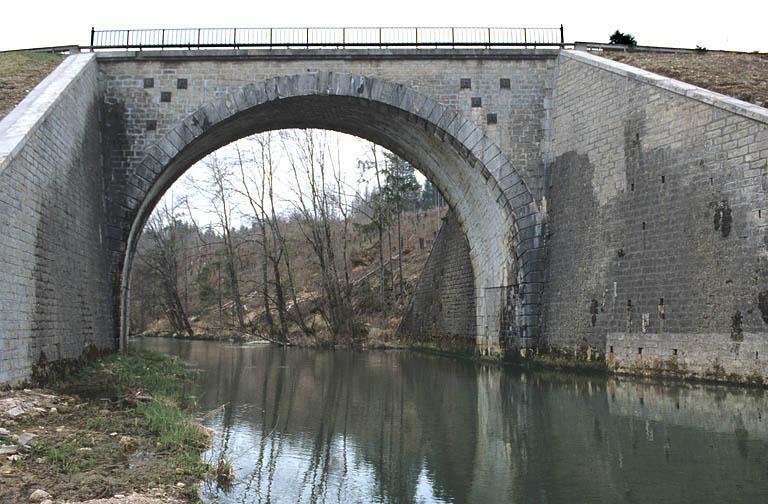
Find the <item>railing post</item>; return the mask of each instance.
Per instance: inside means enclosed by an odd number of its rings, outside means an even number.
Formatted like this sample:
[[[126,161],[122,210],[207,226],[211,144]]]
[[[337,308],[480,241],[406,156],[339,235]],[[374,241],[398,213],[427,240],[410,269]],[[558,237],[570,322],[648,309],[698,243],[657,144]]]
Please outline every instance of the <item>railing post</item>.
[[[416,45],[418,48],[419,42],[418,31],[418,27],[416,27],[415,30],[415,39]]]
[[[270,48],[272,48],[273,42],[273,30],[271,27],[269,30],[269,44]]]
[[[90,43],[91,51],[93,51],[94,42],[95,32],[95,27],[92,27],[91,32],[90,39]]]
[[[308,50],[309,48],[309,29],[307,26],[306,31],[306,46]]]
[[[452,27],[451,28],[452,47],[454,50],[455,48],[455,29],[456,28]]]
[[[234,28],[233,31],[233,46],[236,50],[237,48],[237,28]]]
[[[202,29],[198,28],[197,33],[197,48],[200,49],[201,41],[201,30]]]
[[[524,38],[524,47],[527,48],[527,28],[523,28]]]
[[[491,31],[490,26],[488,29],[487,27],[488,44],[487,46],[489,50],[491,46]]]
[[[378,29],[379,35],[379,48],[383,47],[382,46],[382,28],[380,28]]]
[[[346,44],[346,38],[345,34],[346,28],[342,28],[342,46],[343,48]]]
[[[162,29],[161,36],[161,49],[164,49],[165,30],[166,29]]]
[[[564,46],[564,28],[562,23],[560,26],[560,47],[563,48]]]
[[[129,48],[130,42],[130,30],[127,30],[126,35],[126,50],[130,49]]]

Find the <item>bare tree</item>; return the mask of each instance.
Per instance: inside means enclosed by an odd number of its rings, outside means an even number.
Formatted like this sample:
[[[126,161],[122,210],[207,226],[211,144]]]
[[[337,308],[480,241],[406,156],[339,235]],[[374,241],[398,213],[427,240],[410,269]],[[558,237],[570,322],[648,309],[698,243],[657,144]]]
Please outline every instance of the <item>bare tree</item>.
[[[255,138],[259,149],[259,156],[252,156],[250,171],[239,147],[235,145],[241,178],[240,194],[246,198],[253,213],[252,217],[259,229],[259,235],[256,241],[260,246],[262,254],[261,268],[262,278],[261,292],[265,313],[265,318],[270,334],[276,335],[279,341],[285,344],[288,340],[288,312],[281,265],[284,263],[288,273],[290,289],[296,301],[295,290],[292,286],[292,275],[290,271],[290,261],[287,256],[285,242],[281,235],[274,200],[273,163],[271,145],[272,139],[270,133]],[[306,330],[300,308],[296,305],[297,321],[302,328]],[[271,310],[272,303],[276,307],[279,323],[279,328],[275,325]],[[270,282],[270,268],[272,277]]]
[[[342,170],[340,163],[341,157],[339,150],[338,136],[336,139],[336,153],[335,157],[329,150],[329,158],[331,165],[335,191],[334,198],[338,212],[342,220],[342,263],[344,275],[344,294],[347,302],[351,307],[352,303],[352,285],[349,267],[349,227],[350,221],[349,208],[349,204],[344,185]]]
[[[231,173],[230,166],[224,162],[214,153],[206,158],[203,162],[207,170],[207,179],[202,186],[195,184],[199,189],[208,195],[209,202],[217,219],[221,232],[223,247],[225,272],[232,296],[233,310],[238,326],[241,330],[245,329],[244,309],[241,297],[238,269],[239,259],[237,253],[237,249],[233,235],[233,212],[231,200],[232,189],[230,185]]]
[[[392,284],[387,282],[388,276],[385,266],[384,251],[384,234],[387,228],[386,220],[386,211],[384,195],[384,187],[382,183],[383,174],[379,163],[378,152],[378,148],[375,144],[371,143],[370,148],[372,160],[359,162],[359,166],[362,174],[372,169],[374,173],[376,185],[374,192],[364,199],[368,200],[372,213],[366,215],[374,225],[378,236],[379,276],[379,296],[381,300],[385,299],[385,291],[387,286]]]
[[[290,253],[287,246],[286,240],[281,228],[280,221],[276,208],[274,176],[275,166],[272,148],[272,136],[260,137],[260,144],[266,183],[268,205],[270,212],[270,217],[268,221],[272,234],[274,249],[273,256],[273,267],[275,283],[282,321],[287,314],[280,272],[280,260],[284,262],[287,279],[287,284],[293,305],[291,312],[295,315],[294,320],[299,326],[304,334],[308,336],[313,332],[306,324],[300,303],[298,299]]]
[[[325,150],[323,146],[318,144],[317,134],[311,130],[304,130],[297,134],[283,134],[284,151],[291,167],[297,196],[296,207],[301,220],[301,229],[315,256],[320,270],[321,284],[325,297],[324,309],[320,311],[334,338],[347,337],[356,342],[360,334],[349,298],[345,296],[340,282],[334,247],[334,238],[332,228],[333,212],[334,208],[327,173]],[[287,139],[293,142],[292,148],[287,146]]]
[[[164,201],[153,213],[145,227],[144,231],[151,241],[153,246],[139,253],[139,257],[146,266],[156,275],[160,285],[162,293],[160,297],[164,312],[173,330],[178,333],[185,333],[191,338],[194,334],[191,326],[179,292],[179,278],[180,266],[177,261],[181,254],[181,232],[184,225],[176,216],[177,202]]]

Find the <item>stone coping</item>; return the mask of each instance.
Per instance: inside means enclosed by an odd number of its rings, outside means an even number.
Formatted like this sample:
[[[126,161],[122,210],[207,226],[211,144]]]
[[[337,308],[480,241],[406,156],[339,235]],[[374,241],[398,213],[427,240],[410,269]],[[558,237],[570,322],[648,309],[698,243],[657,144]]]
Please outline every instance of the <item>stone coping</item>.
[[[80,74],[87,65],[96,58],[93,54],[76,54],[68,57],[29,93],[0,123],[0,173],[23,147],[29,135],[31,135],[35,128],[47,118],[57,101],[61,99],[66,89]]]
[[[274,48],[272,49],[208,49],[126,50],[115,51],[111,50],[95,51],[98,61],[152,60],[184,60],[207,59],[235,60],[244,59],[284,59],[299,60],[306,59],[345,60],[368,59],[437,59],[470,60],[481,59],[490,60],[541,59],[555,59],[560,52],[560,48],[518,49],[478,49],[414,48],[336,49],[296,49]]]
[[[738,99],[733,97],[715,92],[671,78],[662,76],[655,73],[579,50],[561,50],[560,54],[565,57],[638,81],[655,86],[686,97],[756,121],[768,125],[768,109]]]

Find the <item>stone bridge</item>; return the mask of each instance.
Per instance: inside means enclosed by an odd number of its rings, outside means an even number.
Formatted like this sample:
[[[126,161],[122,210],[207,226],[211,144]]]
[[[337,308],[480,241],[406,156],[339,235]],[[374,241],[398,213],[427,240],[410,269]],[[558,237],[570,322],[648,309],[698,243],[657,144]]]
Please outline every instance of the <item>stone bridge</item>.
[[[534,348],[607,356],[620,367],[668,360],[703,372],[715,365],[734,373],[765,372],[768,355],[768,205],[768,110],[578,51],[517,49],[285,50],[231,50],[104,52],[71,55],[0,124],[0,383],[28,379],[37,361],[76,358],[86,347],[119,348],[127,340],[131,265],[139,234],[159,198],[188,167],[217,148],[247,135],[282,128],[325,128],[371,140],[413,163],[439,188],[453,211],[426,267],[404,327],[415,338],[458,341],[483,355]]]

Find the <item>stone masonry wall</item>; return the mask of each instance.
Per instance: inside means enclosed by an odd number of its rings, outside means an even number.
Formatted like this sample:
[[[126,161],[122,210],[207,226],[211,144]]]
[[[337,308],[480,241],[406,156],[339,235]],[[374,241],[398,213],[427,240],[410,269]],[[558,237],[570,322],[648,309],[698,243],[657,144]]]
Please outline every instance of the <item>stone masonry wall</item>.
[[[543,306],[544,344],[561,349],[617,352],[609,358],[620,368],[675,358],[692,369],[713,370],[727,362],[726,373],[768,375],[768,355],[759,351],[768,341],[768,110],[584,53],[563,51],[559,57],[554,104],[554,161],[549,171],[546,193],[548,202],[546,283]],[[641,346],[645,359],[635,359]]]
[[[398,329],[399,335],[416,342],[430,343],[435,345],[463,349],[473,346],[476,334],[475,307],[474,298],[475,292],[469,252],[469,245],[452,211],[448,211],[420,277],[409,307]]]
[[[291,89],[345,75],[362,75],[377,83],[396,83],[404,94],[411,90],[437,103],[434,118],[407,134],[414,117],[381,108],[378,94],[365,107],[335,108],[331,127],[346,128],[346,132],[397,145],[406,158],[404,143],[417,159],[408,159],[429,174],[455,209],[465,232],[489,235],[472,241],[473,259],[486,264],[474,272],[493,280],[478,281],[478,288],[497,287],[514,281],[524,284],[517,321],[525,338],[536,338],[541,285],[539,253],[541,245],[538,207],[529,201],[541,193],[544,161],[550,154],[552,80],[556,50],[505,51],[459,50],[261,51],[173,51],[133,53],[98,53],[100,79],[105,107],[105,132],[111,149],[108,155],[110,226],[108,230],[115,278],[122,272],[132,235],[131,225],[146,214],[146,207],[186,166],[208,152],[201,147],[217,137],[207,133],[207,127],[217,128],[220,118],[233,119],[216,133],[228,141],[264,129],[283,127],[298,118],[309,118],[301,126],[323,125],[328,110],[321,99],[300,100]],[[254,85],[283,76],[297,76],[282,80],[275,92],[281,97],[288,96],[271,115],[243,107],[251,95],[239,95],[247,85]],[[462,134],[469,134],[473,140],[483,136],[484,160],[490,163],[490,178],[475,164],[459,157],[473,151],[458,138],[460,124]],[[495,246],[494,241],[505,240],[520,242],[517,265],[507,259],[513,246]],[[492,327],[482,303],[477,303],[478,321],[482,328]],[[514,230],[504,198],[519,217]],[[408,112],[419,107],[406,98],[403,105]],[[372,84],[368,92],[379,93],[385,85]],[[494,351],[495,337],[488,338],[486,351]],[[486,195],[495,191],[506,192],[503,198]],[[242,119],[252,113],[263,114],[250,120]],[[350,88],[348,78],[338,92]],[[190,125],[183,122],[197,111]],[[448,133],[432,133],[440,126]],[[455,107],[448,113],[439,112],[445,107]],[[357,93],[367,93],[363,83]],[[236,130],[238,137],[227,137]]]
[[[729,333],[645,333],[641,332],[608,332],[606,344],[608,363],[612,368],[620,372],[642,373],[648,370],[653,370],[661,374],[704,378],[713,380],[758,381],[766,377],[766,355],[768,355],[768,340],[763,333],[742,333],[738,340],[734,340]]]
[[[371,76],[408,86],[462,112],[467,118],[484,127],[486,134],[503,150],[534,194],[541,195],[543,175],[542,156],[547,154],[554,63],[557,53],[551,50],[525,51],[414,51],[379,50],[367,51],[287,51],[275,49],[266,51],[205,51],[199,58],[189,51],[138,52],[98,53],[101,86],[105,102],[111,111],[110,129],[119,142],[114,146],[113,156],[123,164],[114,167],[115,182],[123,181],[131,176],[130,169],[143,158],[145,148],[155,143],[181,120],[205,104],[249,84],[278,76],[327,71]]]
[[[16,383],[29,378],[42,353],[49,360],[76,358],[91,344],[100,348],[113,348],[111,295],[107,253],[102,243],[102,229],[106,222],[103,200],[104,182],[102,178],[98,102],[97,64],[94,55],[71,55],[0,123],[0,287],[0,383]]]

